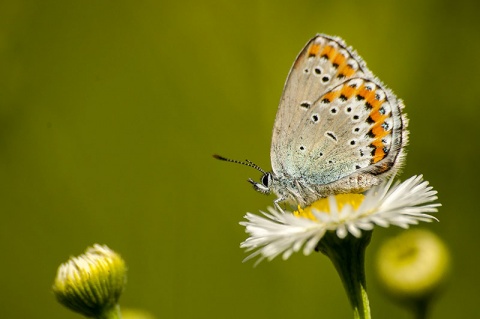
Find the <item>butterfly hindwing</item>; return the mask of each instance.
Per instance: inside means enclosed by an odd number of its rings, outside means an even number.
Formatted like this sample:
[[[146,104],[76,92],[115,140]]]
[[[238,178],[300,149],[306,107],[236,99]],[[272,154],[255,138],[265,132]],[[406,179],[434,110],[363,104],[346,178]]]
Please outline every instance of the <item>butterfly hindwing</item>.
[[[402,105],[389,90],[385,89],[377,80],[357,77],[343,82],[322,95],[305,114],[301,123],[296,128],[292,127],[296,137],[292,143],[289,152],[294,153],[291,169],[289,173],[293,178],[302,178],[313,185],[332,183],[355,173],[367,173],[375,175],[380,175],[388,172],[393,166],[401,155],[401,147],[405,142],[406,137],[402,134],[405,124],[400,112]]]

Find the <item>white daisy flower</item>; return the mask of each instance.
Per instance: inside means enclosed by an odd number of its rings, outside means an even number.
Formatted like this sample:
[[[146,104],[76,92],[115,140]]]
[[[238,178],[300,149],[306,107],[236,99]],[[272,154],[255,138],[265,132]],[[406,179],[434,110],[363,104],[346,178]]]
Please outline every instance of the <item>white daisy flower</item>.
[[[280,212],[269,206],[268,213],[261,212],[263,216],[247,213],[245,217],[247,221],[241,222],[250,236],[240,246],[252,252],[245,260],[259,256],[257,263],[264,259],[271,260],[281,254],[284,261],[293,253],[303,249],[304,255],[309,255],[328,231],[334,232],[341,240],[350,234],[360,239],[363,231],[371,231],[375,225],[386,227],[393,225],[405,228],[420,222],[428,222],[438,219],[426,213],[437,212],[438,203],[432,203],[437,199],[436,192],[420,175],[412,177],[401,183],[397,182],[393,185],[393,178],[369,190],[364,194],[341,194],[322,199],[303,209],[293,212]]]

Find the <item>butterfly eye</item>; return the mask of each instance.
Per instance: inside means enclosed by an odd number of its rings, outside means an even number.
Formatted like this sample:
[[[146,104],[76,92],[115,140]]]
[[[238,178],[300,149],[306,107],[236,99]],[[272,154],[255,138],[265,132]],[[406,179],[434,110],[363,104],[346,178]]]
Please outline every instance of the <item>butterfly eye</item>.
[[[267,173],[263,175],[261,179],[262,184],[266,187],[270,187],[269,186],[271,183],[271,174],[269,173]]]

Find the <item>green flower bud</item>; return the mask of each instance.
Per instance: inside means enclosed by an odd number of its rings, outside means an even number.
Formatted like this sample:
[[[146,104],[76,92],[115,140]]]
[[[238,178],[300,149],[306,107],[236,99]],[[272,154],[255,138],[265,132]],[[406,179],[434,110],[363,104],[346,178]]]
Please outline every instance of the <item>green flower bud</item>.
[[[440,289],[447,277],[450,266],[450,256],[448,250],[445,245],[438,236],[427,230],[416,229],[403,232],[399,235],[384,242],[377,254],[376,263],[377,273],[379,281],[387,293],[398,302],[413,307],[413,310],[418,313],[426,313],[429,304],[432,298]]]
[[[126,282],[126,265],[123,259],[116,253],[106,246],[96,244],[92,247],[88,248],[84,254],[77,257],[72,257],[65,263],[59,267],[53,287],[54,294],[58,301],[66,307],[87,317],[102,318],[118,318],[118,301],[124,289]]]

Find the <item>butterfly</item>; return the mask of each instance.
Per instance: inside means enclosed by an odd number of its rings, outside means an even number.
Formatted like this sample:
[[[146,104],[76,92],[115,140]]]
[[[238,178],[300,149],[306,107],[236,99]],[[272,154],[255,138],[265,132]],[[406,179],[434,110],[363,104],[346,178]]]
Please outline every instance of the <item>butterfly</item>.
[[[270,154],[272,169],[268,173],[250,161],[242,162],[228,159],[218,155],[213,155],[218,159],[251,166],[263,173],[259,182],[249,179],[255,190],[265,194],[275,193],[278,197],[274,202],[277,207],[279,203],[284,202],[303,207],[327,196],[343,193],[361,193],[396,173],[404,160],[404,147],[408,141],[407,118],[402,112],[404,105],[367,67],[362,58],[339,37],[318,34],[308,42],[297,57],[288,75],[274,123]]]

